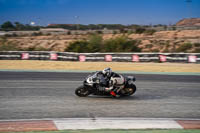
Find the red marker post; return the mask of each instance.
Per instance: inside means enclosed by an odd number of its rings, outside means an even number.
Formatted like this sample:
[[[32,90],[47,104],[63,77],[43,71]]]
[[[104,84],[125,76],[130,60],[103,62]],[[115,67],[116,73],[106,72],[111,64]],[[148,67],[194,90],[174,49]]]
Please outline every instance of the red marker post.
[[[57,60],[58,58],[57,54],[55,53],[51,53],[50,56],[50,60]]]
[[[21,58],[23,60],[29,59],[29,53],[22,53]]]
[[[166,62],[167,60],[165,55],[159,55],[159,58],[160,62]]]
[[[137,55],[132,55],[132,61],[135,62],[139,62],[140,60],[139,61],[139,56]]]
[[[79,58],[80,63],[81,62],[85,62],[86,60],[86,59],[85,55],[80,55]]]
[[[105,61],[110,62],[112,61],[112,55],[105,55]]]
[[[191,56],[188,56],[188,62],[192,63],[196,63],[197,61],[197,57],[193,55],[189,55]]]

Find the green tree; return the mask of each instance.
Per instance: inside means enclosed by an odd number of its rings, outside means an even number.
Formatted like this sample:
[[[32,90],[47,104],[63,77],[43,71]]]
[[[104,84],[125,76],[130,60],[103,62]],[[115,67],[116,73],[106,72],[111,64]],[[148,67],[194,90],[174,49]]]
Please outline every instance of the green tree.
[[[91,35],[89,38],[88,44],[87,49],[88,47],[88,52],[99,52],[100,51],[102,47],[102,43],[103,41],[102,36],[101,36],[97,34],[93,34],[95,35]]]
[[[144,33],[148,35],[152,35],[157,31],[153,29],[149,29],[144,32]]]
[[[142,50],[138,47],[137,46],[138,41],[134,40],[129,40],[128,37],[124,36],[121,36],[113,39],[109,39],[105,41],[104,46],[104,52],[139,52]]]
[[[131,40],[127,38],[129,37],[123,36],[122,36],[112,39],[110,39],[103,41],[102,36],[95,34],[90,36],[88,41],[76,41],[70,44],[65,50],[65,51],[72,52],[140,52],[141,50],[137,45],[139,42],[135,40]]]
[[[186,52],[191,49],[193,45],[190,43],[185,43],[181,45],[175,50],[178,52]]]
[[[88,42],[86,41],[77,41],[70,43],[70,44],[65,50],[65,51],[70,52],[77,52],[82,53],[87,52],[87,50]]]
[[[146,29],[144,28],[136,28],[135,34],[136,32],[136,34],[140,34],[144,33]]]
[[[25,28],[26,27],[22,24],[18,22],[15,22],[16,31],[17,30],[24,30]]]
[[[4,30],[14,30],[15,28],[15,26],[9,21],[6,22],[1,25],[1,28]]]

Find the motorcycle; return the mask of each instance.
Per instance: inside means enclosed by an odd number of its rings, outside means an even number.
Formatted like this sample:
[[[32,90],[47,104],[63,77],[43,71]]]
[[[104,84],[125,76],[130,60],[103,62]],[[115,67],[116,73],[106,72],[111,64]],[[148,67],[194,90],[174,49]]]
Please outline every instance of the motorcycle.
[[[91,75],[88,75],[83,82],[83,85],[79,86],[75,91],[75,94],[80,97],[85,97],[89,95],[109,96],[111,96],[110,91],[107,91],[107,88],[105,87],[106,83],[107,82],[103,76],[99,75],[98,76],[98,72],[95,73]],[[129,96],[133,95],[136,91],[136,87],[134,83],[136,80],[134,76],[125,76],[119,75],[119,77],[111,77],[109,84],[113,84],[114,82],[114,87],[118,89],[116,94],[119,96]]]

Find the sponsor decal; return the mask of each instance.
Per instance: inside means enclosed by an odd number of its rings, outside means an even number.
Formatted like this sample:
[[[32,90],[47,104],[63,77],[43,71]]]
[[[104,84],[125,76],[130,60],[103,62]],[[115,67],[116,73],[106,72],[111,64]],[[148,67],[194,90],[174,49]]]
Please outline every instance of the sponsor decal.
[[[80,55],[79,58],[80,63],[81,62],[85,62],[86,60],[86,59],[85,55]]]
[[[137,55],[132,55],[132,61],[135,62],[139,62],[139,56]]]
[[[105,55],[105,61],[110,62],[112,61],[112,55]]]
[[[188,57],[188,62],[193,63],[197,62],[197,57],[193,55],[189,56]]]
[[[22,53],[21,59],[25,59],[23,60],[28,59],[29,59],[29,53]]]
[[[159,55],[159,58],[160,62],[166,62],[167,60],[165,55]]]
[[[50,53],[50,59],[53,60],[57,60],[58,57],[56,53]]]

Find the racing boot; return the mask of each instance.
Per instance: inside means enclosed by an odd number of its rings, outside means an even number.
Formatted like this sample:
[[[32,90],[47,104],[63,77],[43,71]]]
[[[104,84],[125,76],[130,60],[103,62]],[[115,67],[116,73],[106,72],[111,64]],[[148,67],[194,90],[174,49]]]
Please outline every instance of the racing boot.
[[[114,89],[110,91],[110,93],[112,97],[116,97],[117,98],[121,96],[117,94],[117,92],[118,88],[114,88]]]

